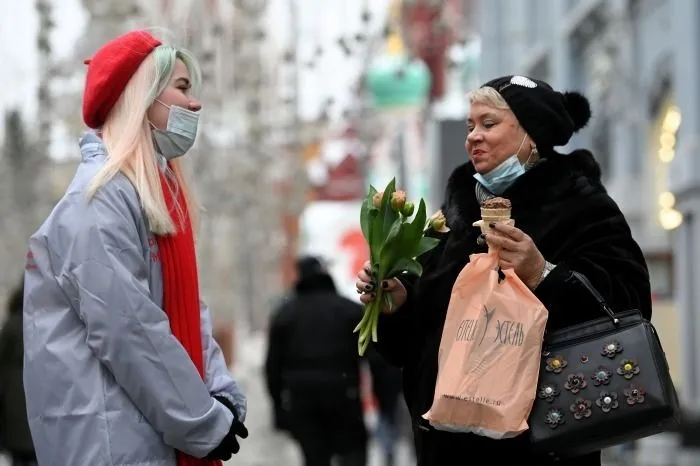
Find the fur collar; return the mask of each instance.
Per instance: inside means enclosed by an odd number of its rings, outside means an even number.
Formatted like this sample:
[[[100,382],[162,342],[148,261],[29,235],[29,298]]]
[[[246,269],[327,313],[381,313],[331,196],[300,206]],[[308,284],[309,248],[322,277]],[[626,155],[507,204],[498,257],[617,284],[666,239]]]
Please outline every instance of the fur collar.
[[[579,194],[583,191],[592,189],[596,191],[605,190],[601,183],[601,172],[598,164],[591,153],[586,150],[577,150],[569,154],[552,153],[544,161],[531,169],[519,178],[502,196],[512,201],[514,217],[518,211],[557,199],[565,199]],[[444,202],[441,208],[445,215],[449,229],[463,232],[471,227],[472,222],[480,218],[480,211],[475,195],[475,187],[476,181],[473,177],[475,171],[470,161],[455,169],[448,180]]]

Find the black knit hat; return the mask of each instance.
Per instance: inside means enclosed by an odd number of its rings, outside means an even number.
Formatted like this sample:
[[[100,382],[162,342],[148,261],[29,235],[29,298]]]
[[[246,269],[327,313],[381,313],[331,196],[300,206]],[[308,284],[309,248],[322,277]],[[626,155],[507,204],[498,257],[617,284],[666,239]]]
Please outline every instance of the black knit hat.
[[[323,262],[320,258],[312,256],[302,256],[297,261],[298,280],[302,280],[320,275],[328,275],[328,272]]]
[[[522,76],[510,76],[498,77],[486,83],[481,87],[492,87],[505,99],[518,121],[540,150],[565,145],[569,141],[573,134],[585,126],[591,117],[591,112],[589,103],[585,96],[576,92],[555,92],[550,85],[542,81]]]

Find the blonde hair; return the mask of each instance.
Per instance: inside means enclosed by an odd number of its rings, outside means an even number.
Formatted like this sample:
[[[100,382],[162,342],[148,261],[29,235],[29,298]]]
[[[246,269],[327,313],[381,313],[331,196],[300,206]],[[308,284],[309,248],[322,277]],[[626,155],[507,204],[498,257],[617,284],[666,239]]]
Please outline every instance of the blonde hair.
[[[470,105],[475,103],[487,105],[491,107],[506,110],[510,110],[510,107],[500,93],[495,89],[491,87],[482,87],[468,93],[467,96]]]
[[[189,72],[195,93],[201,86],[201,71],[195,59],[189,52],[166,45],[160,45],[145,59],[131,79],[110,113],[101,129],[101,136],[108,155],[104,165],[91,181],[87,191],[88,198],[92,198],[98,190],[119,173],[123,174],[130,180],[138,194],[151,231],[156,234],[163,235],[176,233],[177,229],[166,205],[162,191],[158,163],[147,114],[148,109],[164,89],[168,86],[177,60],[182,60]],[[177,188],[184,191],[188,211],[194,228],[199,223],[199,209],[179,160],[170,160],[170,173],[176,180]],[[182,216],[183,206],[177,206],[177,210]]]

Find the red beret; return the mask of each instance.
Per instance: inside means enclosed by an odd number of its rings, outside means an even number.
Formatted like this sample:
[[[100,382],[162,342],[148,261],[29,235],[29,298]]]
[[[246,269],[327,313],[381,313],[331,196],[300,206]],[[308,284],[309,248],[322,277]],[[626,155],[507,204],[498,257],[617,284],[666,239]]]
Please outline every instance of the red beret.
[[[143,29],[126,33],[112,40],[100,48],[93,57],[85,62],[88,66],[83,98],[83,119],[87,126],[94,129],[101,127],[131,78],[143,61],[161,42]]]

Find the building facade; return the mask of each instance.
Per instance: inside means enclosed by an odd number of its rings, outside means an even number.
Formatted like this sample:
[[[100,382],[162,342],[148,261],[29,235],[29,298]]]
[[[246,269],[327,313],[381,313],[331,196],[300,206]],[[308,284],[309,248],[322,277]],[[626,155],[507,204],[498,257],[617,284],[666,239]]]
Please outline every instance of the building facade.
[[[479,8],[481,47],[481,77],[485,80],[504,74],[522,74],[548,81],[557,89],[582,91],[591,101],[593,116],[588,127],[575,136],[564,150],[579,147],[590,148],[600,163],[607,187],[626,215],[635,236],[645,252],[650,268],[654,301],[654,323],[659,331],[682,399],[690,406],[700,403],[700,325],[700,294],[693,291],[700,278],[700,254],[695,247],[698,236],[697,220],[700,207],[700,160],[693,155],[700,141],[700,87],[696,79],[700,66],[700,44],[697,25],[700,21],[700,4],[683,0],[565,0],[553,2],[546,0],[481,0]]]

